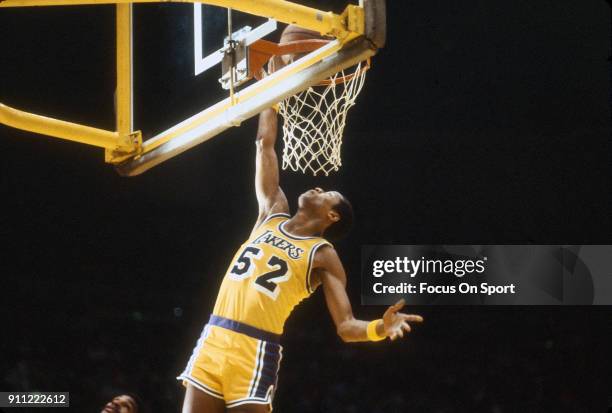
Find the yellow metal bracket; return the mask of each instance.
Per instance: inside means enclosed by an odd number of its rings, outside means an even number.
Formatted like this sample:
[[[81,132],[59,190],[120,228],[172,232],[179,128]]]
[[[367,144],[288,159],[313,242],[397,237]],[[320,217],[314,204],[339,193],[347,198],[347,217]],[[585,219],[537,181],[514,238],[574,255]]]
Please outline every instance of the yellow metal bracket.
[[[347,30],[347,35],[345,39],[340,39],[344,42],[349,41],[357,37],[365,34],[365,15],[364,8],[359,6],[353,5],[348,5],[344,11],[341,15],[344,25]]]
[[[123,162],[129,158],[136,159],[143,153],[143,143],[141,131],[136,131],[120,138],[122,145],[112,149],[105,149],[105,162],[115,164]]]

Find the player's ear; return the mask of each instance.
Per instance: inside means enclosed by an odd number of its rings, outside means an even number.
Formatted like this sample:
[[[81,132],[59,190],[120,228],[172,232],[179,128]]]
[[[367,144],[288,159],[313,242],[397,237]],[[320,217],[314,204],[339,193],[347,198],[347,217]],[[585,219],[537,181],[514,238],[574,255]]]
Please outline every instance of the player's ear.
[[[327,215],[328,215],[329,220],[333,222],[334,223],[339,221],[341,217],[339,213],[332,209],[330,209],[330,210]]]

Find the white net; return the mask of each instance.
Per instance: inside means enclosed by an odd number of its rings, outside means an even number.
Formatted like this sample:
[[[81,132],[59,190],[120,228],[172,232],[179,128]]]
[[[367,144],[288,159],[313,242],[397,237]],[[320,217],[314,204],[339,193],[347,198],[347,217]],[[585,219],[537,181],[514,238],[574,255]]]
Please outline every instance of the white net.
[[[333,171],[338,171],[342,163],[341,158],[341,148],[344,128],[348,111],[355,103],[357,97],[363,86],[367,69],[367,63],[363,62],[357,65],[339,72],[321,84],[313,86],[279,103],[279,112],[283,118],[283,135],[284,144],[282,168],[296,171],[309,172],[316,176],[321,173],[328,175]]]

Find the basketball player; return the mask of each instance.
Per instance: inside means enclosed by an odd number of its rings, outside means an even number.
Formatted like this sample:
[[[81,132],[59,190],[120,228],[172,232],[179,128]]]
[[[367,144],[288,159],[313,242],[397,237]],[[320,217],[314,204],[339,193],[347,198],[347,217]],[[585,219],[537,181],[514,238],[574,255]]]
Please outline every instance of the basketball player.
[[[138,404],[133,396],[127,394],[123,394],[113,398],[112,400],[105,405],[101,413],[139,413]]]
[[[237,251],[222,282],[215,306],[184,372],[178,378],[187,386],[182,413],[266,413],[270,411],[282,352],[279,340],[285,322],[294,307],[321,286],[338,334],[344,342],[373,341],[403,337],[410,329],[408,322],[422,322],[421,316],[399,313],[404,304],[403,300],[388,308],[381,319],[368,322],[355,319],[346,291],[346,275],[336,251],[327,239],[337,239],[348,231],[353,218],[352,207],[345,197],[337,192],[314,188],[299,196],[297,213],[290,217],[287,199],[279,186],[279,174],[277,156],[274,149],[277,133],[277,115],[275,109],[266,109],[260,115],[257,141],[255,186],[259,209],[259,215],[249,238]]]

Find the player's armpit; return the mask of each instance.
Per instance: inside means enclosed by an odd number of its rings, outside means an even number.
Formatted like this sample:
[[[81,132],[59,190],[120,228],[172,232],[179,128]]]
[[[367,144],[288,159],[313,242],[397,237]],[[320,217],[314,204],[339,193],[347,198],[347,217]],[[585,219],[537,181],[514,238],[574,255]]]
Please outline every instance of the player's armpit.
[[[256,222],[254,226],[254,229],[258,228],[269,216],[279,213],[283,213],[288,214],[289,212],[288,202],[285,195],[283,191],[279,187],[277,195],[270,198],[263,209],[260,202],[260,205],[258,215]]]

